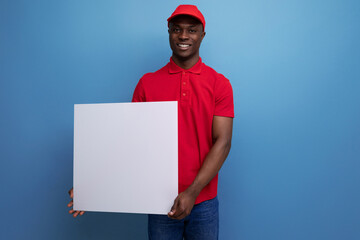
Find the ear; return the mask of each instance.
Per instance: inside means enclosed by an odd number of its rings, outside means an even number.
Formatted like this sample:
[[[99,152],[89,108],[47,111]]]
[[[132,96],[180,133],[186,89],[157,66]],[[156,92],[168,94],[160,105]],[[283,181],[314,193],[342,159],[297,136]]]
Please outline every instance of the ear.
[[[203,40],[204,36],[205,38],[206,33],[207,32],[202,32],[201,40]]]

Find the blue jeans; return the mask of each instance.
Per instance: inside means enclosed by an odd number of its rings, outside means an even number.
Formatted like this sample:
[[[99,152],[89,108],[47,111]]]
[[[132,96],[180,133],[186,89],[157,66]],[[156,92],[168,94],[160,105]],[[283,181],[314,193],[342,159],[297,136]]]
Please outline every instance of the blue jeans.
[[[154,215],[150,214],[148,218],[148,232],[150,240],[218,240],[219,224],[219,216],[218,205],[219,205],[217,197],[216,198],[194,205],[194,206],[191,212],[188,216],[181,220],[177,220],[171,219],[166,215]]]

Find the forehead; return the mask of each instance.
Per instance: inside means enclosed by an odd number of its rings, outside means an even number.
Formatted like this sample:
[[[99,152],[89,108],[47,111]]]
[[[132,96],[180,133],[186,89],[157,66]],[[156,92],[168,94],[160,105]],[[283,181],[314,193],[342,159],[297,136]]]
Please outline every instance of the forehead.
[[[170,24],[179,25],[193,25],[195,26],[200,25],[202,26],[201,22],[196,18],[188,15],[179,15],[170,20]]]

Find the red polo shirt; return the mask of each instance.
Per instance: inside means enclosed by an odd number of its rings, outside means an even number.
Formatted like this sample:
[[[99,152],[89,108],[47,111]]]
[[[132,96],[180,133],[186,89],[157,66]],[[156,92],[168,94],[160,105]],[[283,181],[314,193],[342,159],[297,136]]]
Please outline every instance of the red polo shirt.
[[[212,146],[212,123],[214,115],[229,117],[234,117],[234,109],[232,88],[228,79],[203,63],[200,59],[192,68],[185,70],[176,65],[170,57],[170,62],[165,66],[159,70],[153,73],[148,73],[143,76],[137,85],[133,95],[133,102],[158,101],[178,101],[178,120],[179,168],[179,193],[184,191],[194,180],[205,158]],[[217,189],[218,177],[217,174],[205,188],[201,192],[197,198],[195,204],[214,198],[217,194]]]

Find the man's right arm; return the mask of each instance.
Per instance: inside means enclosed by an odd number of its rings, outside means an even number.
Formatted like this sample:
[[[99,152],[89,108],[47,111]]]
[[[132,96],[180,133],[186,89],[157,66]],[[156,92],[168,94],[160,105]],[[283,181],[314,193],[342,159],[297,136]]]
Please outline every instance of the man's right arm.
[[[73,217],[77,217],[78,215],[82,215],[86,212],[84,211],[77,211],[72,209],[68,211],[70,212],[68,213],[73,214]],[[71,188],[68,193],[69,193],[70,198],[71,196],[71,200],[68,204],[67,207],[72,207],[73,205],[73,188]]]

